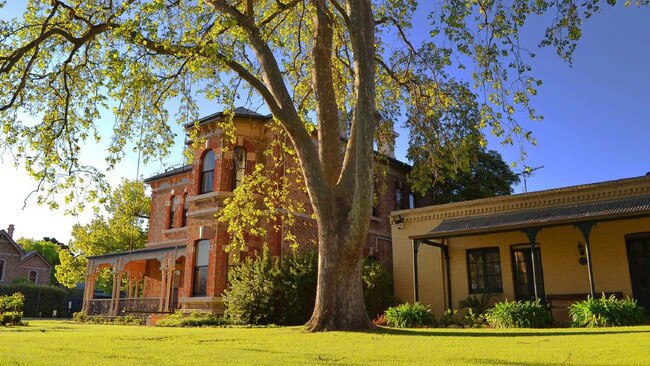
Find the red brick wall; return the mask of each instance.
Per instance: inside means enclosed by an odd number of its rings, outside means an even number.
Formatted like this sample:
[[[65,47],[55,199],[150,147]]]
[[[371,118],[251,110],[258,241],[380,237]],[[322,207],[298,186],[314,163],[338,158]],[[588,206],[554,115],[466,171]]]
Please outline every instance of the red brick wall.
[[[149,233],[149,243],[155,243],[184,238],[188,246],[184,272],[179,291],[180,297],[190,297],[192,293],[196,242],[202,239],[210,240],[209,273],[206,296],[220,296],[226,286],[228,255],[224,250],[229,240],[225,225],[218,223],[214,215],[232,189],[232,151],[235,146],[244,146],[247,153],[246,173],[252,173],[256,162],[271,166],[263,152],[269,144],[270,133],[261,123],[247,122],[237,125],[237,143],[225,142],[226,148],[222,150],[223,142],[213,126],[202,126],[202,133],[212,136],[194,150],[195,159],[191,171],[152,182],[152,206]],[[294,185],[290,187],[291,197],[303,201],[305,213],[296,216],[295,224],[289,229],[284,223],[267,223],[267,238],[248,238],[248,251],[242,254],[242,259],[251,256],[261,250],[262,242],[268,243],[273,255],[280,255],[291,250],[288,243],[281,239],[288,229],[296,236],[302,250],[316,250],[317,231],[315,220],[311,218],[312,209],[308,196],[294,175],[290,180]],[[405,170],[398,166],[392,166],[389,170],[385,190],[378,193],[378,216],[372,220],[364,254],[378,258],[388,269],[392,269],[389,213],[395,209],[395,189],[401,184],[406,187]],[[209,148],[215,151],[215,171],[213,192],[198,196],[202,157]],[[145,287],[145,292],[156,296],[160,290],[158,263],[150,265],[148,261],[147,276],[152,275]],[[174,229],[169,230],[169,201],[173,191],[174,196],[181,198],[176,206]],[[187,228],[179,228],[182,218],[183,202],[182,197],[186,192],[190,200]],[[292,163],[288,162],[282,170],[268,173],[269,179],[279,179]],[[404,190],[403,200],[408,203],[408,192]],[[273,226],[277,224],[281,229],[276,231]],[[204,235],[200,236],[202,226]]]

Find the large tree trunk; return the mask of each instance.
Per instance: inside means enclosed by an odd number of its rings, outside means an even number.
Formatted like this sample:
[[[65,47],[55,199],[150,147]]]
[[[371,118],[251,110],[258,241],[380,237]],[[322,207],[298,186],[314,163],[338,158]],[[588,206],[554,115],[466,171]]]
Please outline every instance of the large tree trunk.
[[[367,229],[346,227],[336,223],[347,220],[323,220],[319,220],[319,247],[318,282],[315,306],[313,314],[307,325],[308,331],[359,330],[371,329],[375,327],[368,317],[365,307],[362,284],[362,250]],[[334,214],[345,216],[345,211]]]

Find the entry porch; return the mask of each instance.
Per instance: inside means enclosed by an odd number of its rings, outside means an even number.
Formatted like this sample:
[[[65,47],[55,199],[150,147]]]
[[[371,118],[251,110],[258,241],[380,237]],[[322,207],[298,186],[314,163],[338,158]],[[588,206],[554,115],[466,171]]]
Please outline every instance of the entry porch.
[[[177,308],[179,290],[183,283],[186,252],[186,244],[177,244],[162,247],[148,248],[88,257],[82,312],[88,315],[121,316],[130,314],[141,315],[156,313],[171,313]],[[105,290],[110,286],[111,293],[110,298],[97,298],[95,289],[99,286],[100,281]]]

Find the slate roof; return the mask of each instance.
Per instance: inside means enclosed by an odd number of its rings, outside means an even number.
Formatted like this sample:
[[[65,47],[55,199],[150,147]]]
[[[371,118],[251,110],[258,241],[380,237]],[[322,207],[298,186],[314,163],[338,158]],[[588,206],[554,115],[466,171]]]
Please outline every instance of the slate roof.
[[[577,222],[639,217],[650,217],[650,195],[642,195],[595,202],[587,202],[567,205],[515,211],[485,215],[480,215],[444,220],[427,234],[412,236],[411,239],[427,239],[474,235],[488,233],[511,231],[526,228],[537,228],[564,225]]]
[[[234,113],[235,111],[235,117],[244,118],[263,120],[267,120],[273,117],[270,115],[263,115],[246,108],[242,107],[236,107]],[[224,117],[224,113],[225,112],[221,111],[201,118],[197,121],[199,125],[210,122],[220,117]],[[185,125],[186,129],[194,126],[194,122]]]
[[[21,256],[20,262],[23,262],[33,256],[37,256],[48,266],[52,269],[54,268],[47,261],[39,252],[35,251],[26,252],[20,245],[16,243],[13,239],[5,230],[1,229],[0,232],[0,237],[4,237],[6,241],[8,241],[17,251]]]
[[[189,164],[178,168],[172,169],[162,173],[153,176],[148,178],[144,179],[144,182],[147,183],[160,179],[172,176],[190,171],[191,171],[193,165]]]

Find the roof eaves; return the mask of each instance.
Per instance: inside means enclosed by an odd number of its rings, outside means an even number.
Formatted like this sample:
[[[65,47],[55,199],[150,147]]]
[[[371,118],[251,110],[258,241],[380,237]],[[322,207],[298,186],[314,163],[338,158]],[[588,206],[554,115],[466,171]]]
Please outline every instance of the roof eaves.
[[[161,173],[145,179],[144,180],[145,183],[149,183],[154,181],[157,180],[170,177],[176,175],[185,173],[192,170],[192,166],[193,165],[189,164],[184,166],[170,170],[166,172]]]

